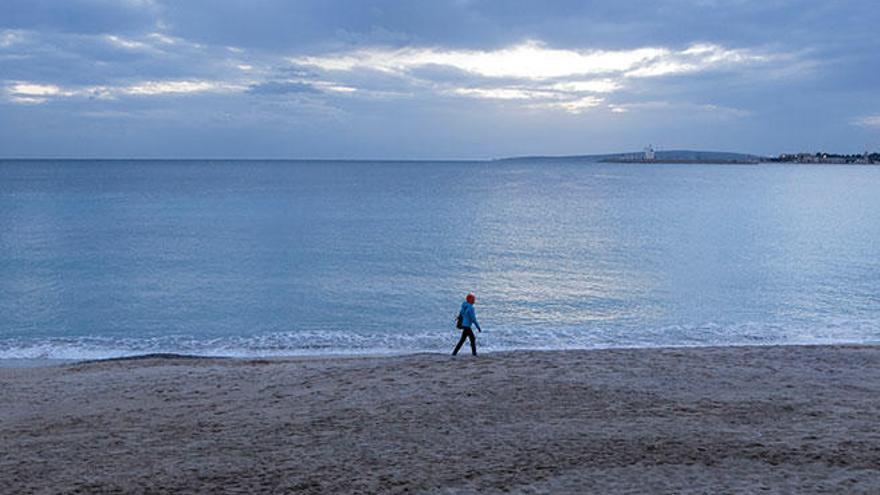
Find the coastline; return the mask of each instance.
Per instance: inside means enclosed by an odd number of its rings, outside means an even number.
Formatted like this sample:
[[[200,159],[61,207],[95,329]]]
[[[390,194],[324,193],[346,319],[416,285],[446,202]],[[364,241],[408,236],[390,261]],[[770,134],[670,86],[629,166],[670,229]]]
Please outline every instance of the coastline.
[[[233,362],[250,361],[295,361],[397,358],[422,355],[432,356],[444,356],[448,354],[449,349],[383,350],[376,349],[323,352],[301,352],[261,354],[257,350],[252,354],[235,353],[227,354],[220,352],[213,354],[162,351],[115,355],[104,357],[42,357],[10,358],[0,357],[0,369],[31,368],[49,368],[71,365],[152,360],[164,361],[185,360],[229,360]],[[627,346],[613,345],[589,347],[576,347],[565,349],[553,347],[487,349],[481,346],[480,351],[481,356],[498,356],[523,353],[556,353],[622,351],[667,351],[697,349],[760,348],[788,347],[795,348],[852,347],[880,348],[880,340],[856,341],[843,340],[830,342],[821,340],[815,341],[768,343],[737,342],[714,344],[691,343],[687,344],[657,345],[637,345]],[[463,348],[461,352],[470,351]]]
[[[876,428],[876,412],[880,406],[880,346],[868,345],[707,347],[560,351],[509,351],[453,358],[442,354],[269,358],[145,358],[106,360],[27,368],[0,368],[0,453],[0,475],[9,493],[73,491],[280,492],[324,493],[383,492],[475,493],[620,492],[792,491],[800,493],[872,493],[880,489],[880,433]]]

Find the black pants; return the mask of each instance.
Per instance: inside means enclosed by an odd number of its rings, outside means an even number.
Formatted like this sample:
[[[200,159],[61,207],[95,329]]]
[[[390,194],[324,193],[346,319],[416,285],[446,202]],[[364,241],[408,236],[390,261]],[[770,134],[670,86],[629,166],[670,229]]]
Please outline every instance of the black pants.
[[[472,353],[475,357],[477,355],[476,348],[476,339],[475,335],[470,327],[464,327],[462,330],[462,335],[453,352],[452,355],[457,355],[457,354],[464,343],[466,339],[469,339]]]

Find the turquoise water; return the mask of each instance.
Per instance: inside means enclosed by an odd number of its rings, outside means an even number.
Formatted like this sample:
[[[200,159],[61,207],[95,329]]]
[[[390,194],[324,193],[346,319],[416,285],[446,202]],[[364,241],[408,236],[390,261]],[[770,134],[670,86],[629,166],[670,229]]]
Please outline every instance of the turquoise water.
[[[456,340],[453,318],[465,293],[476,292],[483,350],[852,342],[880,342],[880,168],[864,166],[803,166],[637,165],[504,162],[21,161],[0,161],[0,358],[96,358],[156,351],[247,356],[343,353],[449,351]]]

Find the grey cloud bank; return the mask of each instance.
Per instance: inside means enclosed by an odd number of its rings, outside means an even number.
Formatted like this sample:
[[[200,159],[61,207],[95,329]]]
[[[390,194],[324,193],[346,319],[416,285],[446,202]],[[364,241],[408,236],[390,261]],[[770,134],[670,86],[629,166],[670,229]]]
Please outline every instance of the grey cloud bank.
[[[642,5],[638,2],[324,1],[281,2],[125,0],[21,1],[5,1],[0,16],[0,157],[41,157],[481,158],[522,154],[591,153],[636,149],[649,142],[668,148],[706,148],[768,154],[794,149],[852,151],[880,148],[880,96],[873,82],[880,71],[880,42],[875,34],[880,16],[872,2],[764,1],[723,2],[672,0]]]

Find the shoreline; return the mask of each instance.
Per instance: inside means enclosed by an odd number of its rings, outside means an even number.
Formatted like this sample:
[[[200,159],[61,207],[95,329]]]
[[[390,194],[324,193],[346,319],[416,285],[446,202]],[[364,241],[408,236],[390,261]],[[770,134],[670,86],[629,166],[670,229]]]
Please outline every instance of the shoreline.
[[[394,352],[352,352],[287,354],[253,355],[220,354],[210,355],[169,352],[154,352],[98,358],[0,358],[0,369],[31,368],[49,368],[68,365],[123,361],[158,360],[227,360],[238,361],[259,360],[282,361],[352,359],[379,359],[425,355],[432,356],[448,356],[449,352],[433,350],[414,350]],[[698,349],[774,348],[779,347],[804,348],[843,347],[863,348],[880,348],[880,341],[859,342],[809,343],[732,344],[714,345],[692,344],[653,346],[620,346],[572,348],[561,349],[549,348],[533,348],[490,350],[479,350],[481,356],[493,356],[523,353],[551,353],[594,352],[620,350],[635,351]],[[460,357],[471,357],[463,354],[466,349],[463,349]]]
[[[880,345],[806,345],[550,351],[511,351],[487,353],[475,359],[468,355],[414,354],[388,357],[184,358],[166,356],[84,362],[48,367],[0,369],[0,475],[10,493],[82,491],[92,493],[117,492],[479,493],[778,492],[815,493],[875,493],[880,490],[880,432],[876,427],[876,412],[880,407]]]

